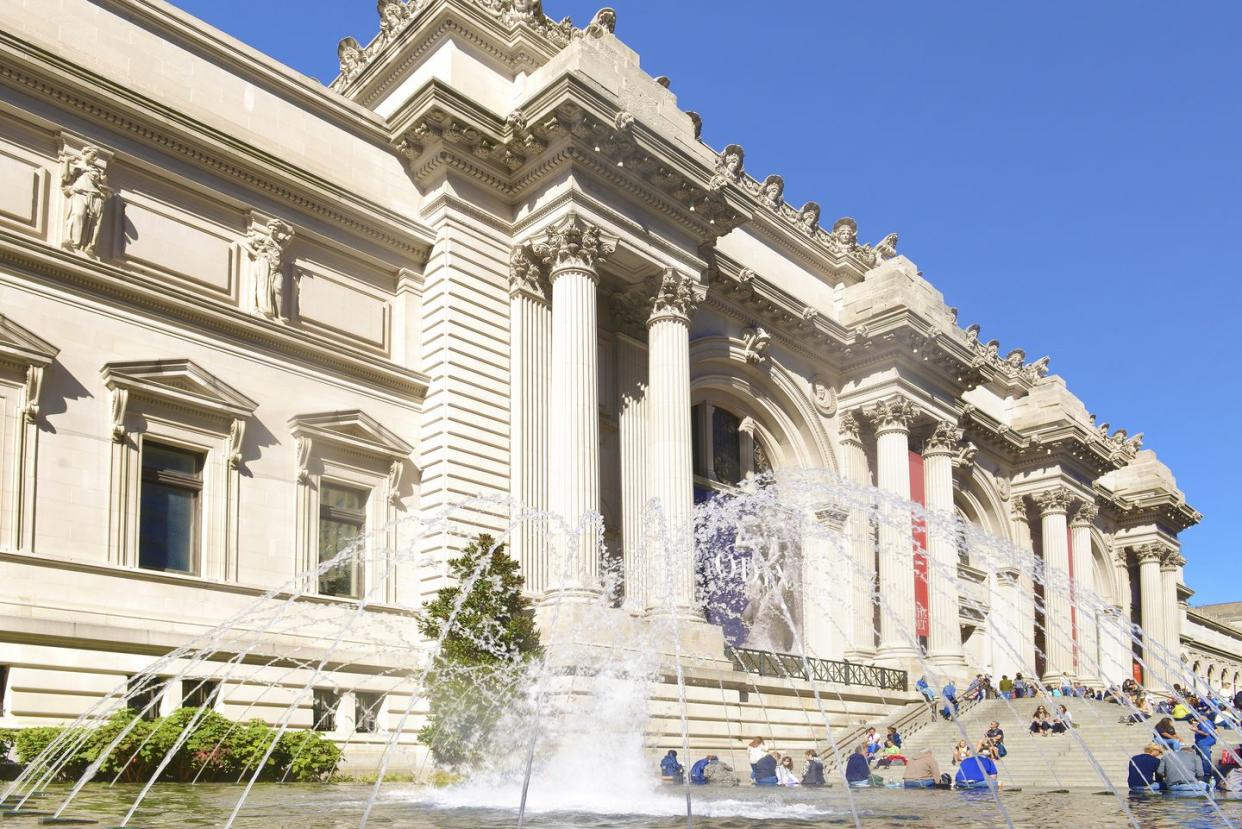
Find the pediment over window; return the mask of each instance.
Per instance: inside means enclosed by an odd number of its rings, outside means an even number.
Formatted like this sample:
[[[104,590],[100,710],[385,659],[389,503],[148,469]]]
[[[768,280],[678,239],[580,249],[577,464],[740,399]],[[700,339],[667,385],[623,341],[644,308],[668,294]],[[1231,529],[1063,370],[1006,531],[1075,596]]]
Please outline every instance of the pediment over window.
[[[20,364],[42,368],[50,364],[59,352],[57,348],[16,323],[5,315],[0,315],[0,358]]]
[[[247,418],[255,409],[258,404],[188,359],[108,363],[101,372],[105,385],[113,391],[121,390],[196,409],[208,411],[236,419]]]
[[[414,451],[412,446],[361,410],[345,410],[294,416],[288,421],[292,434],[301,441],[307,438],[319,444],[331,444],[345,449],[394,461],[406,460]]]

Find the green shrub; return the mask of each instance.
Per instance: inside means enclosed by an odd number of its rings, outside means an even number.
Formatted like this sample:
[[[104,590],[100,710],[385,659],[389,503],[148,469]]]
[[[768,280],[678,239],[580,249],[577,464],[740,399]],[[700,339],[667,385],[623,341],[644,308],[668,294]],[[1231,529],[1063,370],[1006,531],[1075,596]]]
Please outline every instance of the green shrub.
[[[15,732],[10,729],[0,729],[0,761],[5,759],[14,746],[15,742]]]
[[[117,776],[122,782],[140,782],[149,779],[175,746],[176,750],[159,777],[161,781],[175,782],[206,781],[234,781],[244,774],[250,777],[276,738],[276,730],[259,720],[238,724],[211,710],[200,714],[197,709],[186,708],[154,721],[134,721],[134,712],[120,711],[103,723],[88,730],[78,730],[57,745],[52,763],[59,763],[67,750],[74,749],[71,758],[58,769],[55,780],[65,782],[79,778],[90,764],[108,752],[94,779],[109,782]],[[339,763],[342,750],[318,733],[306,731],[285,731],[264,764],[258,778],[265,780],[322,781],[330,779]],[[46,747],[68,730],[60,727],[39,727],[16,730],[12,738],[18,761],[26,766],[35,761]],[[193,722],[193,728],[183,741],[181,736]],[[107,749],[120,738],[115,748]]]

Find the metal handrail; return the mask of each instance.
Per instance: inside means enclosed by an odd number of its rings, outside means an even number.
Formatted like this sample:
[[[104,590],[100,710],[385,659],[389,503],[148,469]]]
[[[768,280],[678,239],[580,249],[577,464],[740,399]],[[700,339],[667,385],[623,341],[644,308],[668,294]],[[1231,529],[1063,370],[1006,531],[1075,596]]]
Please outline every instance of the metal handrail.
[[[908,673],[903,670],[859,663],[804,657],[797,655],[731,647],[726,647],[726,654],[738,670],[763,676],[800,679],[813,682],[824,682],[877,688],[887,690],[904,692],[908,690]]]

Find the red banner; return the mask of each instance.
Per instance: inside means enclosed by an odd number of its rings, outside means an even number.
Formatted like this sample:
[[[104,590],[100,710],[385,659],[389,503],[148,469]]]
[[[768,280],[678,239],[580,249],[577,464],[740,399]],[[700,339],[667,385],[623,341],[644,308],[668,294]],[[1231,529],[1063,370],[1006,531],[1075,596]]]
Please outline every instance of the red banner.
[[[916,636],[927,638],[930,634],[927,541],[927,523],[921,519],[915,519],[913,523],[913,548],[914,590],[916,613]],[[909,462],[911,500],[926,507],[924,470],[923,457],[919,452],[909,451]]]

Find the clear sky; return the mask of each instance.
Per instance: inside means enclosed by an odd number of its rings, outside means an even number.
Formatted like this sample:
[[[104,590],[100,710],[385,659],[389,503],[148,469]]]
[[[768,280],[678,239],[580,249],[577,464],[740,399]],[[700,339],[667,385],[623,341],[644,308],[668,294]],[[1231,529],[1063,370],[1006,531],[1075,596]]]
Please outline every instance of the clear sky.
[[[1037,3],[804,0],[611,0],[618,13],[618,35],[636,50],[649,73],[670,76],[681,106],[704,114],[704,139],[714,147],[741,143],[751,174],[782,173],[789,202],[820,201],[826,222],[852,214],[869,242],[896,229],[904,252],[961,312],[960,323],[981,322],[983,338],[1052,358],[1052,368],[1102,421],[1145,435],[1205,520],[1181,536],[1194,604],[1242,599],[1238,496],[1229,471],[1242,468],[1239,315],[1242,269],[1236,245],[1242,232],[1242,64],[1237,58],[1242,4],[1233,0],[1173,4],[1142,0],[1065,0]],[[365,43],[379,30],[375,0],[173,0],[181,7],[308,75],[327,81],[336,74],[335,43],[348,34]],[[600,4],[581,0],[543,0],[547,14],[585,24]]]

